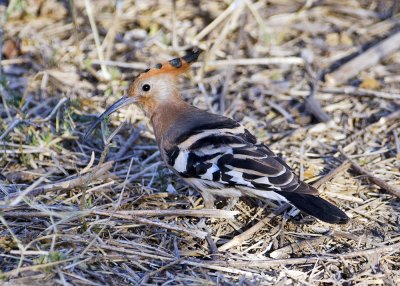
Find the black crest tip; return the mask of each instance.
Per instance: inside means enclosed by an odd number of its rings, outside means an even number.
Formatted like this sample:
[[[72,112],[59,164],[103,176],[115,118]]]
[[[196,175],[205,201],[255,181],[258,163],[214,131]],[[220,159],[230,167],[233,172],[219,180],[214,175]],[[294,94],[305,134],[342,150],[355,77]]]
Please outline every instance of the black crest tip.
[[[189,51],[188,50],[186,55],[181,58],[187,62],[187,63],[191,63],[197,61],[197,60],[199,56],[202,51],[202,50],[197,47],[195,47]]]
[[[178,58],[176,58],[169,61],[169,62],[172,66],[176,68],[180,68],[182,65],[182,63],[180,59]]]

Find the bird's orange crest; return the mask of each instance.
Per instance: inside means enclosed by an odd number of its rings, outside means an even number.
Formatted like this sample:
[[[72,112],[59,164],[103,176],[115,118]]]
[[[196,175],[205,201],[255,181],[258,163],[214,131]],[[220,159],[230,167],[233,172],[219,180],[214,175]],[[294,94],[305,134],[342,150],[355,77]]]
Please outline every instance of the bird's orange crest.
[[[188,70],[192,63],[196,61],[198,57],[201,52],[201,50],[197,48],[193,48],[193,50],[188,53],[184,56],[180,58],[175,58],[167,62],[161,63],[156,64],[155,67],[145,70],[143,73],[139,74],[138,78],[143,79],[149,78],[154,76],[163,74],[167,75],[168,74],[176,76],[185,72]]]
[[[122,107],[134,103],[139,104],[148,114],[152,114],[159,104],[176,100],[180,96],[175,86],[176,84],[176,77],[181,74],[187,71],[192,63],[196,61],[202,50],[195,48],[190,52],[180,58],[176,58],[164,63],[160,63],[138,75],[136,79],[131,83],[126,94],[112,105],[104,112],[100,115],[88,130],[84,138],[88,136],[104,118]]]

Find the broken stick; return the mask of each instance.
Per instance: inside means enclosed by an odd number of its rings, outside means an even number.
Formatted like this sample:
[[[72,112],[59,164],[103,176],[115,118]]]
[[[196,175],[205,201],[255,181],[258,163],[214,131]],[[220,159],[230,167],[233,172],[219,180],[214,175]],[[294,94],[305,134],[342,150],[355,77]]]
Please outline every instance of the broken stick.
[[[359,74],[359,72],[375,65],[388,56],[396,51],[400,49],[400,31],[398,31],[385,39],[379,43],[373,46],[351,60],[347,62],[334,71],[324,76],[328,84],[332,86],[336,86],[345,83],[349,79]]]
[[[366,176],[369,180],[378,186],[387,191],[391,194],[399,198],[400,198],[400,188],[391,185],[387,183],[383,180],[375,176],[368,171],[363,168],[357,163],[347,155],[341,147],[339,147],[339,151],[351,164],[355,171],[361,174]]]

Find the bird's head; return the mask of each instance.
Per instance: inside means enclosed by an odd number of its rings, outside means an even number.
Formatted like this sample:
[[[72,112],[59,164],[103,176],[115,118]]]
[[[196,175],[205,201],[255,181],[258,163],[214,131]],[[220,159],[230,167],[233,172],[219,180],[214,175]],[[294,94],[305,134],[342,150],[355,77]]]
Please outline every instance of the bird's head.
[[[106,117],[124,106],[134,103],[138,104],[149,115],[151,115],[157,107],[161,104],[170,102],[180,97],[177,87],[177,79],[179,75],[187,71],[192,63],[196,61],[201,51],[196,48],[181,58],[176,58],[164,63],[160,63],[138,75],[130,85],[126,94],[112,105],[95,120],[86,133],[85,137],[89,135],[102,121]]]

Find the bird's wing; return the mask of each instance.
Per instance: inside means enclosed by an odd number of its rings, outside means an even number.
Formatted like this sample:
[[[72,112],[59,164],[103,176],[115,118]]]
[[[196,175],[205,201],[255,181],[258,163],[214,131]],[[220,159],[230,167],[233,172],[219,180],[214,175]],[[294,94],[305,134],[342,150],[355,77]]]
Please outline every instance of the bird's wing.
[[[328,223],[347,223],[349,218],[344,212],[329,202],[318,196],[318,192],[315,188],[300,180],[293,171],[282,159],[277,156],[265,145],[256,141],[256,138],[241,125],[234,121],[225,117],[209,114],[199,117],[203,120],[189,120],[183,121],[167,135],[160,145],[163,158],[172,169],[201,191],[206,191],[223,196],[241,195],[246,194],[278,200],[288,201],[299,209]]]
[[[255,137],[240,124],[226,117],[226,121],[213,124],[200,125],[187,131],[174,142],[170,142],[168,149],[164,150],[164,158],[168,165],[184,178],[189,179],[199,179],[205,182],[211,182],[239,188],[253,189],[258,191],[291,192],[306,194],[317,195],[318,191],[300,180],[293,171],[282,159],[277,156],[265,145],[256,141]]]

